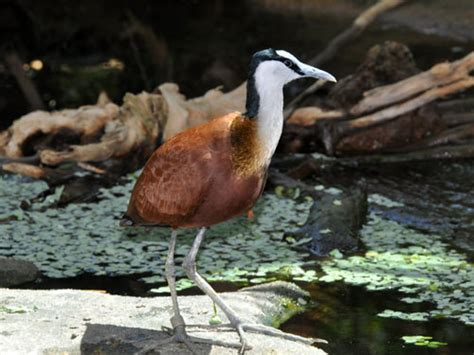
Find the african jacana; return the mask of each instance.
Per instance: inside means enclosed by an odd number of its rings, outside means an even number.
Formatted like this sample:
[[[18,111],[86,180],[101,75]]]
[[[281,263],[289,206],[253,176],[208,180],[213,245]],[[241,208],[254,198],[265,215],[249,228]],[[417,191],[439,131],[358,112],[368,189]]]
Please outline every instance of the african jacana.
[[[245,330],[253,331],[308,342],[305,338],[287,334],[270,327],[245,323],[196,271],[195,259],[207,227],[240,215],[250,210],[263,192],[268,166],[278,144],[283,128],[283,88],[286,83],[302,77],[310,77],[336,82],[335,78],[330,74],[301,62],[293,55],[283,50],[266,49],[255,53],[251,59],[247,88],[246,113],[232,113],[178,134],[159,147],[148,160],[134,187],[127,212],[120,224],[126,226],[139,225],[170,226],[172,230],[165,270],[171,294],[174,314],[170,320],[175,334],[170,340],[183,342],[190,346],[188,340],[199,342],[214,342],[210,340],[191,337],[186,334],[184,320],[180,313],[175,286],[174,265],[174,252],[178,228],[200,228],[189,253],[185,259],[183,265],[189,278],[220,307],[239,334],[242,351],[246,348]]]

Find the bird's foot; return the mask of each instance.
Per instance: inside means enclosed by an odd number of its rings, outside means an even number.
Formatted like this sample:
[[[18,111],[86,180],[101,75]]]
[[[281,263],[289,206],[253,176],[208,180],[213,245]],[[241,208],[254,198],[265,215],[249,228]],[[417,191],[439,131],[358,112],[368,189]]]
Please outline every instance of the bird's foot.
[[[314,343],[327,343],[327,341],[322,339],[312,338],[308,338],[284,332],[276,328],[260,324],[256,324],[240,322],[235,326],[239,333],[240,334],[245,331],[277,337],[288,340],[310,345]]]
[[[151,354],[156,350],[160,350],[162,347],[175,342],[184,344],[192,354],[198,354],[198,353],[193,344],[206,344],[225,347],[230,347],[240,349],[242,345],[239,343],[234,343],[226,342],[214,339],[207,339],[188,335],[186,331],[186,326],[182,317],[180,316],[172,316],[171,321],[173,328],[166,327],[162,327],[162,330],[169,334],[170,338],[149,341],[146,347],[142,348],[137,354],[142,355]]]
[[[260,324],[248,323],[239,319],[236,319],[231,324],[211,325],[190,325],[190,327],[196,327],[216,331],[227,331],[235,329],[238,333],[240,338],[241,344],[239,353],[242,354],[247,350],[251,348],[246,337],[246,332],[249,332],[277,337],[288,340],[310,345],[314,343],[327,343],[327,341],[322,339],[307,338],[292,334],[286,333],[278,329]]]

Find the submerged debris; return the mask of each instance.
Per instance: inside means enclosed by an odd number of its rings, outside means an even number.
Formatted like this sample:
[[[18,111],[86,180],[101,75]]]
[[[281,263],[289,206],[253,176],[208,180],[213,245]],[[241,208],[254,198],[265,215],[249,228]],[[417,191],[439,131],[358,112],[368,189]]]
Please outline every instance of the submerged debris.
[[[331,188],[324,190],[329,194],[314,203],[310,210],[309,216],[304,226],[294,233],[290,235],[297,240],[296,244],[301,245],[313,254],[317,256],[327,256],[335,249],[347,253],[355,252],[358,248],[359,244],[359,239],[358,232],[365,221],[367,212],[367,195],[365,190],[358,187],[356,187],[343,193],[334,194]]]

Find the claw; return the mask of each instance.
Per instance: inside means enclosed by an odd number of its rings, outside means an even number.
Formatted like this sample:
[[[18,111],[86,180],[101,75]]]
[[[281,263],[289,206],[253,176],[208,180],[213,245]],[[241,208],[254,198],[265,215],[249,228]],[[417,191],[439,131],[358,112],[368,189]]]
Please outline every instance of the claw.
[[[151,351],[158,349],[168,344],[175,342],[179,343],[183,343],[193,354],[197,354],[194,348],[193,343],[198,344],[206,344],[224,347],[228,347],[240,349],[242,347],[242,343],[231,343],[213,339],[207,339],[188,335],[185,331],[177,331],[177,329],[174,329],[174,335],[173,333],[173,329],[165,327],[162,328],[167,332],[170,331],[173,335],[166,339],[162,340],[154,340],[148,345],[136,353],[139,355],[145,355]],[[245,348],[248,349],[248,346]]]
[[[243,355],[244,354],[246,350],[250,350],[252,348],[248,344],[242,324],[238,324],[236,327],[236,329],[239,335],[241,343],[241,346],[239,350],[239,355]]]

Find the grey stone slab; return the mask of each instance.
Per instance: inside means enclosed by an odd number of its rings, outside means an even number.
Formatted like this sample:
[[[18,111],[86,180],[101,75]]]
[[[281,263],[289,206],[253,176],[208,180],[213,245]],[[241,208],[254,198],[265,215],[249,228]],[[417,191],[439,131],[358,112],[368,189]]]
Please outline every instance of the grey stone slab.
[[[151,339],[165,339],[168,335],[160,328],[170,325],[171,301],[169,297],[144,298],[112,295],[92,291],[70,290],[28,290],[0,289],[0,354],[133,354],[150,344]],[[290,301],[294,304],[304,303],[305,293],[293,284],[278,282],[270,284],[253,287],[240,292],[222,294],[226,301],[244,318],[251,322],[268,324],[277,319],[284,318]],[[247,354],[325,354],[325,352],[315,347],[270,336],[248,333],[248,339],[253,347]],[[184,296],[179,299],[183,315],[188,324],[207,324],[213,313],[212,301],[206,296]],[[221,328],[217,330],[207,330],[191,328],[187,331],[192,335],[234,343],[239,341],[236,332]],[[196,344],[195,351],[199,354],[236,354],[237,350],[233,348]],[[171,344],[158,349],[153,353],[164,354],[185,354],[190,353],[183,344]],[[221,319],[226,322],[225,316],[219,312]]]

